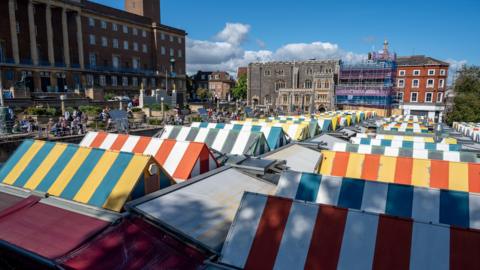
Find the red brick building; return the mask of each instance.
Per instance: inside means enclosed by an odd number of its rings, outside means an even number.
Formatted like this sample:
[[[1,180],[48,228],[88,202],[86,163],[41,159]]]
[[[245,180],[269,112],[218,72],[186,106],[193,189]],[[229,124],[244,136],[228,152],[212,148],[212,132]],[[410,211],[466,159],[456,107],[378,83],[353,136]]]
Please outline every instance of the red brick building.
[[[404,114],[426,115],[432,118],[437,117],[443,117],[443,113],[445,109],[445,105],[444,100],[447,87],[448,70],[449,64],[445,62],[429,57],[422,55],[413,55],[415,56],[401,57],[397,58],[396,90],[399,103],[399,108],[402,109]]]
[[[161,24],[160,15],[160,0],[125,0],[125,10],[119,10],[85,0],[5,0],[0,2],[0,76],[4,89],[26,85],[27,91],[17,91],[16,96],[50,93],[54,94],[81,90],[95,85],[105,91],[120,94],[137,93],[142,81],[146,89],[167,89],[170,93],[174,88],[179,93],[184,93],[186,87],[185,80],[185,31]]]

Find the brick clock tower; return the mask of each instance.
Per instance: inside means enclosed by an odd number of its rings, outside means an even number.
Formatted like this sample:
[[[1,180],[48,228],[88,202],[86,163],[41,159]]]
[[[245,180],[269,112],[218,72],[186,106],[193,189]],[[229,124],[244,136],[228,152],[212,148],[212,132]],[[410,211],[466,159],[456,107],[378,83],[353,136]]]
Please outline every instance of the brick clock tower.
[[[152,21],[158,24],[162,23],[161,22],[160,11],[160,0],[125,0],[125,10],[128,12],[147,17],[152,19]]]

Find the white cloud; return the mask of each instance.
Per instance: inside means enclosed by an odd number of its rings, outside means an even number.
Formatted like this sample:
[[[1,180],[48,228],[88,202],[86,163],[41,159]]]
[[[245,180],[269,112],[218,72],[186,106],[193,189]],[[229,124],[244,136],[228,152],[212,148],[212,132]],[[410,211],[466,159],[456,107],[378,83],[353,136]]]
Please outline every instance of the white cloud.
[[[217,40],[222,42],[226,42],[236,46],[240,45],[244,42],[247,37],[248,33],[250,29],[250,26],[246,24],[236,23],[227,23],[224,29],[217,34],[216,37]]]
[[[241,46],[248,38],[250,26],[246,24],[236,23],[227,23],[223,30],[218,33],[213,41],[187,39],[187,73],[192,74],[199,70],[223,70],[228,71],[231,75],[235,75],[237,68],[241,66],[246,66],[252,62],[278,61],[287,60],[329,59],[342,59],[348,62],[357,62],[366,59],[366,54],[358,54],[342,50],[337,44],[318,41],[310,43],[295,43],[287,44],[273,51],[262,49],[265,43],[259,39],[255,40],[262,50],[246,50]]]

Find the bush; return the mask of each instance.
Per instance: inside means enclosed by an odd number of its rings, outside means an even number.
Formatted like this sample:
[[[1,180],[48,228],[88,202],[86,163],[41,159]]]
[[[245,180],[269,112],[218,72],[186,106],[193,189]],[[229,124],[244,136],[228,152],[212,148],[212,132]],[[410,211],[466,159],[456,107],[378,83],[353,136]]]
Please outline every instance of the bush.
[[[25,113],[29,115],[46,116],[55,116],[57,115],[57,111],[55,108],[51,108],[33,107],[28,107],[25,111]]]
[[[112,100],[115,96],[115,94],[111,93],[107,93],[104,95],[104,99],[107,100]]]
[[[86,105],[84,106],[80,106],[79,109],[82,112],[86,113],[88,115],[92,116],[96,116],[100,114],[102,110],[102,108],[97,106]]]
[[[134,108],[133,107],[131,111],[135,113],[136,112],[143,112],[143,110],[141,108],[135,107]]]
[[[162,124],[162,120],[160,119],[155,118],[151,118],[149,119],[148,120],[148,124],[153,125],[160,125]]]
[[[149,108],[153,111],[161,111],[161,104],[154,103],[156,104],[151,104],[145,105],[145,107]],[[164,110],[167,111],[170,109],[168,105],[164,103]]]

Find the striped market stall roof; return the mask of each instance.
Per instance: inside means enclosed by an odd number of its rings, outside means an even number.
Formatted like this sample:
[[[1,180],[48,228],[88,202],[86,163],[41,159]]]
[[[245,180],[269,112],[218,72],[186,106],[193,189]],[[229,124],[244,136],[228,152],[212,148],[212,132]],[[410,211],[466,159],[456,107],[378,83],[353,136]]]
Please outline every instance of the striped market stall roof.
[[[191,127],[204,128],[211,128],[233,130],[241,131],[245,131],[262,132],[266,139],[271,150],[273,150],[283,146],[289,143],[289,140],[281,127],[277,127],[256,125],[227,124],[223,123],[194,122],[191,125]]]
[[[381,146],[361,144],[354,144],[339,142],[335,142],[331,150],[335,151],[346,152],[350,152],[366,154],[378,154],[387,156],[402,157],[409,157],[423,159],[441,160],[461,162],[471,162],[476,163],[480,162],[480,160],[475,153],[470,152],[448,151],[443,151],[423,149],[400,148],[385,146]]]
[[[480,251],[480,232],[441,225],[428,224],[381,214],[375,214],[278,197],[256,194],[246,192],[221,252],[220,262],[229,265],[244,269],[414,269],[479,269],[480,259],[478,255]]]
[[[454,122],[453,124],[453,128],[464,135],[469,137],[473,140],[477,142],[480,142],[480,123],[472,123],[458,122]]]
[[[480,229],[480,194],[446,190],[435,189],[390,183],[383,183],[350,178],[346,178],[290,171],[282,172],[278,185],[276,195],[277,196],[359,210],[374,213],[384,214],[406,218],[410,218],[416,221],[431,223],[451,225],[466,228]]]
[[[338,152],[323,150],[323,155],[319,173],[325,175],[355,178],[376,181],[402,184],[418,186],[469,192],[480,192],[480,163],[453,162],[440,160],[417,159],[406,157],[395,157],[373,154],[365,154],[342,152]]]
[[[71,144],[29,140],[25,140],[17,149],[0,170],[0,182],[4,184],[35,191],[48,193],[50,195],[115,211],[121,211],[126,201],[130,199],[134,199],[169,185],[174,181],[152,157],[129,153],[83,147]]]
[[[324,132],[335,130],[337,126],[337,118],[335,117],[318,117],[318,118],[314,116],[278,116],[276,117],[269,117],[268,119],[272,121],[277,120],[286,121],[284,120],[301,121],[317,121],[319,126],[320,130]]]
[[[421,133],[432,133],[427,127],[418,123],[409,123],[389,122],[391,123],[384,124],[382,127],[383,130],[390,131],[404,132]]]
[[[81,142],[79,146],[98,148],[153,156],[156,161],[178,182],[187,180],[190,178],[217,168],[218,164],[216,160],[206,144],[197,142],[190,142],[171,140],[164,140],[157,138],[136,136],[121,134],[114,134],[102,132],[88,132]]]
[[[351,143],[356,144],[371,145],[384,146],[388,146],[398,148],[421,149],[431,150],[448,151],[460,151],[462,145],[456,144],[448,144],[425,142],[404,141],[398,140],[375,139],[369,138],[359,138],[355,137],[350,139]]]
[[[221,153],[236,155],[248,155],[257,156],[270,151],[268,144],[265,137],[262,132],[242,131],[223,129],[214,129],[176,126],[166,125],[160,137],[162,139],[174,139],[178,141],[188,141],[201,142],[206,144],[211,148]]]
[[[375,135],[371,135],[363,133],[357,133],[356,136],[358,138],[364,138],[381,139],[399,141],[406,141],[423,142],[427,142],[434,143],[435,142],[433,137],[416,136],[396,135],[379,134]]]
[[[292,140],[297,141],[302,141],[307,139],[310,137],[310,133],[309,124],[305,123],[299,123],[289,122],[285,123],[277,122],[264,122],[238,121],[233,121],[230,123],[234,124],[251,125],[270,126],[281,127],[284,131]]]

